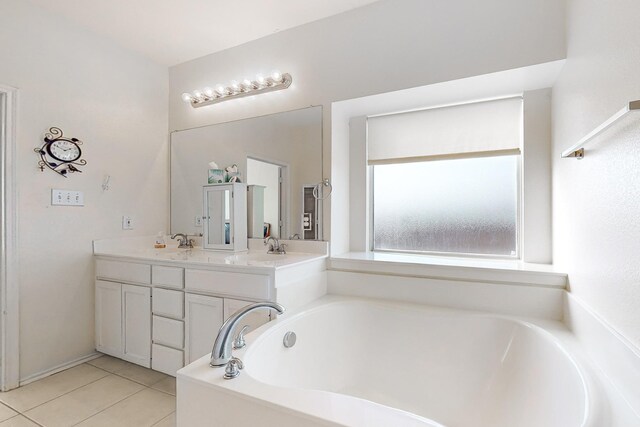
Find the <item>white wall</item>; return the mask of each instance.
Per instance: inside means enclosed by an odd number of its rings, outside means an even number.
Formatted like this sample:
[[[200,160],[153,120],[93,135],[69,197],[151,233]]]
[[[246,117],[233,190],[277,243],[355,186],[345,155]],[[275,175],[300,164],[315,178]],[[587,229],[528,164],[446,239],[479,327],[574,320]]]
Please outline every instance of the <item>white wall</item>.
[[[571,292],[590,306],[635,345],[640,347],[640,164],[640,117],[625,121],[586,147],[584,160],[560,159],[560,152],[576,142],[618,110],[628,101],[640,99],[640,51],[638,47],[640,4],[637,0],[606,2],[599,0],[569,0],[567,19],[568,59],[563,72],[553,91],[554,148],[553,153],[553,214],[554,260],[561,270],[569,274]]]
[[[168,73],[166,69],[141,58],[21,0],[0,0],[0,83],[18,88],[17,160],[19,203],[20,355],[20,374],[23,379],[94,352],[94,291],[92,251],[91,239],[133,235],[154,234],[168,229],[168,160],[167,111]],[[41,144],[43,134],[50,126],[59,126],[67,135],[82,139],[84,156],[88,163],[81,172],[66,179],[49,171],[41,172],[37,169],[37,155],[32,150]],[[81,190],[85,193],[85,208],[50,207],[50,188]],[[121,231],[122,214],[132,215],[137,223],[134,231]],[[111,174],[111,191],[102,192],[101,184],[105,174]]]
[[[329,156],[337,167],[348,168],[348,147],[334,153],[330,144],[330,102],[525,66],[565,58],[564,23],[564,2],[556,0],[456,0],[450,1],[428,0],[384,0],[365,7],[289,30],[224,51],[175,66],[170,69],[170,128],[174,130],[316,105],[324,105],[324,176],[330,177]],[[268,71],[275,68],[293,75],[293,85],[287,90],[194,110],[180,99],[180,93]],[[324,239],[330,236],[328,218],[332,202],[348,209],[349,195],[347,182],[334,182],[332,195],[324,207],[325,219]],[[333,215],[345,217],[349,213],[334,209]]]

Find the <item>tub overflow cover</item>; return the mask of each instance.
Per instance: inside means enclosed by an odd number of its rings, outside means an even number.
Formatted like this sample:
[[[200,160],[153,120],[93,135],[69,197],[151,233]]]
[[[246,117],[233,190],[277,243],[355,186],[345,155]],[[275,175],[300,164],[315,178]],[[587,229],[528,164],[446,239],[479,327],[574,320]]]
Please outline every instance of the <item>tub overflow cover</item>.
[[[283,342],[284,346],[287,348],[293,347],[295,345],[297,337],[296,336],[295,332],[291,331],[289,331],[284,335]]]

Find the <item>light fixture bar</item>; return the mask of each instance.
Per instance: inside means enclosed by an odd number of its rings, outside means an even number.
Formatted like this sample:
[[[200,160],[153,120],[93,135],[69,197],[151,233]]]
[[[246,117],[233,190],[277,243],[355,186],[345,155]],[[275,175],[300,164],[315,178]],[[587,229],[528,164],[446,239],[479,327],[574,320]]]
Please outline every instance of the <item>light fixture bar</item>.
[[[287,73],[282,74],[275,72],[268,77],[259,76],[254,80],[250,80],[246,79],[239,83],[234,81],[228,86],[217,85],[215,90],[208,88],[183,94],[182,99],[186,102],[190,103],[193,108],[197,108],[239,98],[286,89],[291,85],[292,81],[291,75]]]

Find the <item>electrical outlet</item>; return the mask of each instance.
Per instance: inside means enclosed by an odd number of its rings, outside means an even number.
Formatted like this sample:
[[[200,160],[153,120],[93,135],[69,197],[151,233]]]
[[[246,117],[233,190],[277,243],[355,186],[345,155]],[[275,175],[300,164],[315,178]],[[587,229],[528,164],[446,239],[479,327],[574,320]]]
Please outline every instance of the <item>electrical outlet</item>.
[[[195,216],[195,226],[198,227],[202,227],[202,216]]]
[[[122,219],[122,229],[125,230],[130,230],[134,229],[133,219],[131,217],[127,216],[123,216]]]
[[[67,190],[51,189],[51,204],[57,206],[84,206],[84,195],[82,191]]]

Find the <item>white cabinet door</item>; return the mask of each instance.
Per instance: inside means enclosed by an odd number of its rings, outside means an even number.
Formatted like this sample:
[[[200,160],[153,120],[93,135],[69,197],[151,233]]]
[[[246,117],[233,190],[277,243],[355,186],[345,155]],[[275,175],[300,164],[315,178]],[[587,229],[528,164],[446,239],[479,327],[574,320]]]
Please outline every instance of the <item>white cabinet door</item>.
[[[213,344],[220,328],[223,322],[223,301],[221,298],[191,294],[187,293],[185,297],[185,362],[188,364],[212,351]]]
[[[103,353],[111,355],[118,358],[122,357],[122,307],[121,292],[122,284],[97,280],[95,290],[95,329],[96,350]]]
[[[122,284],[122,311],[123,333],[123,348],[122,359],[150,368],[151,366],[151,289],[147,287]]]
[[[270,310],[264,309],[260,309],[249,313],[243,317],[234,332],[234,337],[245,325],[249,326],[247,333],[257,328],[270,321]],[[225,321],[238,310],[253,303],[253,302],[228,298],[224,298],[224,317]]]

